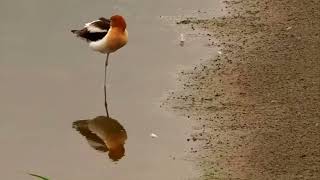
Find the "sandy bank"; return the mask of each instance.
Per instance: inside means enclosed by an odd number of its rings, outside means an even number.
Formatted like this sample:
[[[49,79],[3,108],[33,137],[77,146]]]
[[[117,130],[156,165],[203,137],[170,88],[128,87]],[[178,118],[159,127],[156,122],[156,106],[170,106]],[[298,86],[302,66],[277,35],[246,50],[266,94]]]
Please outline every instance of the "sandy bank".
[[[172,109],[198,122],[192,139],[197,142],[198,146],[193,148],[199,166],[203,171],[202,179],[320,179],[320,20],[320,1],[314,0],[303,1],[297,0],[253,0],[249,1],[237,0],[224,1],[228,15],[222,18],[216,18],[205,20],[199,20],[191,18],[180,23],[207,29],[213,45],[221,48],[221,54],[206,61],[188,70],[181,72],[179,79],[181,86],[163,103]]]

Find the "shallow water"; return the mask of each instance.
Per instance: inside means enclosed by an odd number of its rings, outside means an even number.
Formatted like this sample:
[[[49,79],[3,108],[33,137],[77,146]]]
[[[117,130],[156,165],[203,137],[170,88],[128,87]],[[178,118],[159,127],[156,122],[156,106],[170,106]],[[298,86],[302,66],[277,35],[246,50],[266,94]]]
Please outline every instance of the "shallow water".
[[[179,32],[164,22],[160,16],[174,16],[191,13],[199,10],[219,13],[220,9],[218,1],[205,0],[200,3],[189,0],[138,1],[134,0],[104,1],[100,0],[80,3],[76,1],[38,1],[34,0],[17,2],[8,0],[0,2],[0,18],[2,25],[0,29],[0,110],[1,114],[0,131],[1,152],[0,157],[1,179],[33,179],[25,174],[31,172],[62,180],[112,179],[169,180],[186,179],[196,174],[191,162],[184,160],[188,145],[186,141],[191,122],[168,113],[159,107],[159,102],[164,92],[174,87],[174,75],[178,66],[194,64],[200,55],[207,51],[202,43],[184,47],[179,46]],[[128,137],[125,143],[125,155],[116,163],[109,159],[107,153],[102,153],[91,148],[86,139],[71,127],[74,121],[93,118],[105,115],[103,103],[103,86],[104,56],[91,51],[84,42],[70,34],[70,29],[79,28],[86,22],[101,16],[109,17],[113,13],[123,14],[127,20],[129,35],[129,44],[111,56],[108,71],[108,99],[110,115],[125,128]],[[149,133],[156,133],[160,138],[150,138]]]

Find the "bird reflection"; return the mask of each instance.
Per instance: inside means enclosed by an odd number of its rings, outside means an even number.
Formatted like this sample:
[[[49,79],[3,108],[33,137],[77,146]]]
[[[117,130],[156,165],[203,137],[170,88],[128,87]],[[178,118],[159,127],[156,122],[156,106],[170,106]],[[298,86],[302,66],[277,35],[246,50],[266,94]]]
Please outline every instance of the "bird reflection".
[[[73,122],[73,127],[81,134],[85,137],[91,147],[101,152],[108,152],[108,155],[111,160],[116,161],[120,160],[125,154],[125,149],[124,145],[127,138],[127,133],[123,126],[116,120],[109,117],[103,116],[99,116],[95,118],[87,120],[80,120]]]

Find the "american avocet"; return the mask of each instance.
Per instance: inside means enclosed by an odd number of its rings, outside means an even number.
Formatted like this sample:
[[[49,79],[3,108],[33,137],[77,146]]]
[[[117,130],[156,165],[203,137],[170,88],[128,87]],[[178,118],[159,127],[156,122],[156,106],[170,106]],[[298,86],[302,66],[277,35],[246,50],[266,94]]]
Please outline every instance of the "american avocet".
[[[118,161],[124,156],[125,152],[125,148],[124,146],[127,139],[127,134],[125,129],[117,120],[104,116],[99,116],[93,119],[84,120],[80,120],[73,122],[73,127],[82,135],[86,138],[90,146],[98,151],[103,152],[108,152],[108,157],[114,161]]]
[[[105,105],[107,116],[109,117],[106,98],[106,74],[108,62],[109,54],[116,51],[125,45],[128,41],[128,34],[126,28],[126,23],[123,17],[119,15],[115,15],[108,19],[102,17],[97,20],[85,24],[84,28],[80,30],[71,30],[71,32],[84,39],[88,42],[90,47],[94,50],[107,55],[105,63],[105,72],[104,85]]]

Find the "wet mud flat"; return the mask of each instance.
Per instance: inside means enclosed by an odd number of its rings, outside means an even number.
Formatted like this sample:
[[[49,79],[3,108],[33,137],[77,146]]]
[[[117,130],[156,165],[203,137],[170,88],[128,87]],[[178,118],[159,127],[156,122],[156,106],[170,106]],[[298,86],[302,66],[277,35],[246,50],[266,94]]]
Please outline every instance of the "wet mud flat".
[[[192,136],[186,141],[195,142],[194,146],[190,151],[198,166],[203,172],[201,179],[320,179],[320,30],[320,1],[314,0],[305,1],[295,0],[253,0],[249,1],[239,0],[224,1],[226,13],[225,17],[202,20],[191,17],[177,23],[187,26],[206,29],[208,38],[212,46],[220,48],[217,56],[208,59],[191,68],[180,71],[178,80],[179,84],[178,89],[171,93],[163,103],[172,110],[187,117],[196,124]]]

